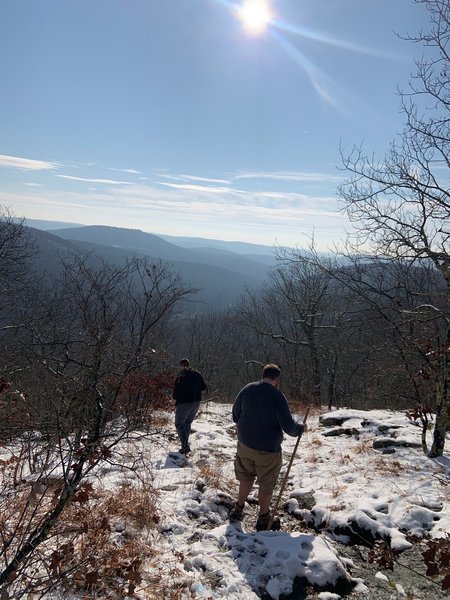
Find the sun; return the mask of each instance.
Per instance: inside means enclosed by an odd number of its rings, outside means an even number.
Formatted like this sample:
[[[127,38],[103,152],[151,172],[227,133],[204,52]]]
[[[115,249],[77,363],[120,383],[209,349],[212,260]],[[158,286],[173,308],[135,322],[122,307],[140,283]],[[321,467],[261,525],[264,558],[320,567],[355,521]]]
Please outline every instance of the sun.
[[[269,24],[273,16],[268,3],[266,0],[244,0],[241,6],[238,10],[238,15],[243,25],[247,32],[254,35],[258,35],[264,32]]]

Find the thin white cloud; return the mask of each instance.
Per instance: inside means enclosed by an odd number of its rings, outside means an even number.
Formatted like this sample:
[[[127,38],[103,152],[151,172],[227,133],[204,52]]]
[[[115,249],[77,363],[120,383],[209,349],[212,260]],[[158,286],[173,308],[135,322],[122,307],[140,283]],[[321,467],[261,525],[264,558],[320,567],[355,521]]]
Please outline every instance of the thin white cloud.
[[[84,182],[101,184],[114,185],[131,185],[131,182],[113,180],[109,179],[103,179],[83,178],[74,176],[64,175],[59,174],[55,176],[65,179]]]
[[[196,185],[194,190],[178,185],[172,183],[169,190],[162,190],[146,186],[132,186],[119,193],[111,189],[108,196],[110,202],[125,202],[134,207],[157,207],[170,210],[170,206],[175,207],[177,211],[185,209],[187,211],[200,210],[206,213],[214,215],[222,210],[226,212],[231,208],[244,211],[250,214],[254,211],[267,211],[275,218],[282,216],[284,211],[289,213],[291,217],[303,215],[314,216],[325,216],[340,219],[342,215],[336,198],[331,196],[310,196],[298,193],[256,192],[233,190],[224,190],[219,194],[216,188],[202,188],[201,193],[193,195],[192,191],[199,192]]]
[[[29,187],[34,187],[38,188],[42,187],[42,184],[31,182],[26,182],[25,185]]]
[[[206,183],[231,185],[232,180],[257,179],[269,179],[281,181],[287,181],[316,182],[325,183],[329,182],[334,183],[342,181],[344,178],[339,175],[333,175],[328,173],[308,172],[282,171],[278,171],[272,172],[268,171],[264,172],[260,171],[244,171],[234,175],[229,179],[218,179],[184,174],[178,175],[171,175],[163,172],[159,176],[172,181],[196,181]]]
[[[230,182],[229,180],[221,179],[216,179],[197,176],[187,175],[183,175],[179,177],[189,181],[197,181],[207,183],[216,183],[229,184]]]
[[[5,155],[0,155],[0,167],[12,168],[17,169],[24,170],[37,171],[54,170],[59,168],[59,164],[54,162],[39,160],[25,158]]]
[[[292,172],[288,171],[270,172],[254,172],[250,171],[240,173],[235,176],[235,179],[268,179],[282,181],[316,182],[320,183],[337,182],[344,180],[342,176],[323,173],[311,172]]]
[[[140,175],[141,173],[142,172],[132,169],[128,169],[114,168],[110,168],[109,170],[122,172],[131,174]]]
[[[192,175],[184,175],[186,174],[178,175],[172,175],[165,173],[160,173],[159,176],[170,180],[181,181],[196,181],[206,183],[213,183],[226,184],[226,185],[230,184],[230,181],[226,179],[222,179],[210,178]]]
[[[227,180],[223,179],[218,179],[208,178],[196,176],[184,175],[183,177],[188,180],[197,181],[208,183],[220,183],[227,184],[231,183]]]
[[[180,184],[164,182],[155,182],[160,185],[176,189],[191,191],[202,192],[217,194],[229,193],[231,190],[225,187],[219,187],[205,186],[190,184]]]

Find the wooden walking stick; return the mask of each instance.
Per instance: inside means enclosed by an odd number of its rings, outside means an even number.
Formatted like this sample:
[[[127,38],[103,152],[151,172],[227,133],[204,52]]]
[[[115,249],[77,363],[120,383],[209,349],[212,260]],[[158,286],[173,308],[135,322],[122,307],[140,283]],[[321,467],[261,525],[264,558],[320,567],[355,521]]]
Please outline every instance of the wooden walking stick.
[[[283,493],[286,486],[291,467],[298,448],[299,442],[302,436],[298,436],[286,473],[282,483],[278,497],[273,511],[266,530],[270,530],[278,509],[281,499]],[[303,424],[305,424],[309,413],[310,408],[307,407],[304,415]]]

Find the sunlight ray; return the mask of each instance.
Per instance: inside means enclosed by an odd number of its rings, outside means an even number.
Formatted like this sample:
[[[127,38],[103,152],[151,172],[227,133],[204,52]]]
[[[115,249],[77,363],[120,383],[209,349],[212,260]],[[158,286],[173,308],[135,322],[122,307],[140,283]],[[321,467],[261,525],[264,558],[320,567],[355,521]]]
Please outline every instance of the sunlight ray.
[[[271,14],[267,21],[267,27],[275,28],[286,33],[290,33],[303,38],[308,39],[327,45],[349,51],[387,59],[402,60],[402,57],[397,54],[391,53],[357,44],[344,40],[316,31],[297,25],[290,23]],[[216,2],[225,6],[241,19],[241,13],[245,3],[238,3],[231,0],[215,0]]]
[[[338,86],[329,76],[324,73],[309,60],[296,48],[282,36],[272,30],[272,35],[286,52],[292,58],[301,66],[307,75],[313,87],[319,96],[326,104],[337,110],[341,110],[338,100]]]
[[[308,39],[343,49],[355,52],[388,59],[399,59],[399,56],[392,53],[383,52],[383,51],[359,45],[324,34],[317,31],[310,30],[304,27],[294,25],[279,19],[272,19],[271,24],[278,29]]]

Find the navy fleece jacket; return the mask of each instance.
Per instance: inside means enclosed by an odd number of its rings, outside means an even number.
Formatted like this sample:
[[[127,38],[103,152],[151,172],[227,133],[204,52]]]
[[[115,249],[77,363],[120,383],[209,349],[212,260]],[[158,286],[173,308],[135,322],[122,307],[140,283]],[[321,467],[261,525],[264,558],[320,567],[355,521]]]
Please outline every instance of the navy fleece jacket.
[[[235,400],[232,411],[233,421],[237,424],[238,440],[252,449],[273,452],[280,452],[283,438],[283,432],[294,437],[301,435],[304,430],[304,425],[293,420],[286,398],[283,393],[267,382],[260,381],[247,384],[239,393]]]

